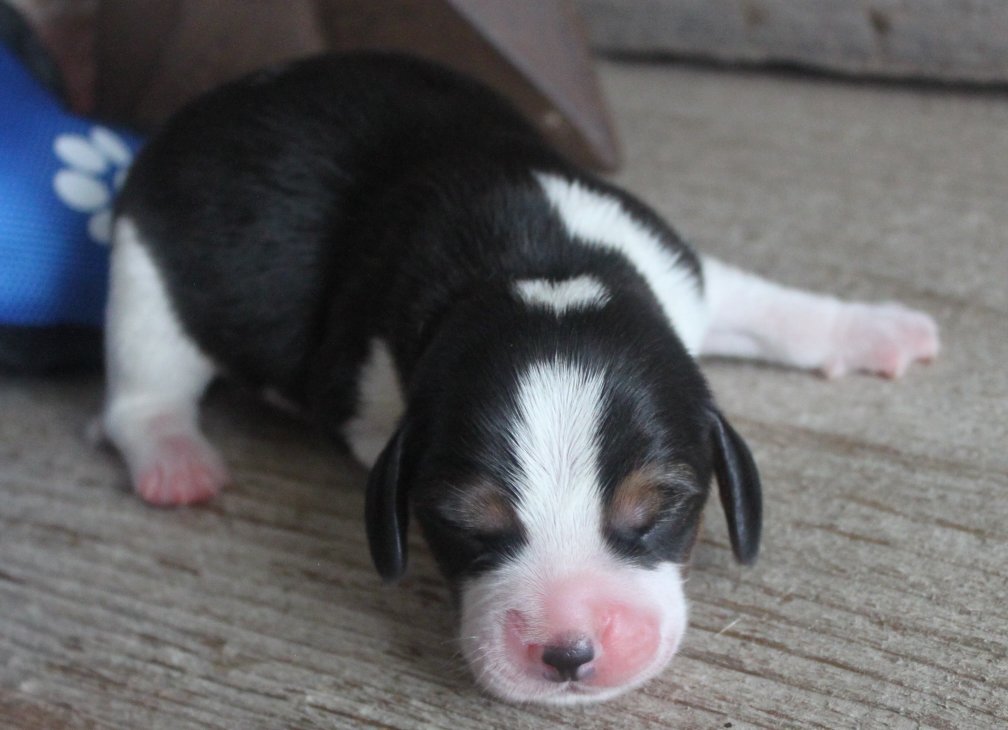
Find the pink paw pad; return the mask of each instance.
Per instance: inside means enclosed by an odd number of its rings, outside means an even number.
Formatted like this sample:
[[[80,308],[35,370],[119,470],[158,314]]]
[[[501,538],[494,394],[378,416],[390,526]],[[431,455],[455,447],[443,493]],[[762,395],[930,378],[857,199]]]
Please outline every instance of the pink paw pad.
[[[839,316],[834,336],[834,350],[821,370],[827,377],[834,378],[852,371],[864,371],[892,378],[901,377],[912,362],[927,362],[935,359],[939,350],[938,327],[929,315],[894,304],[869,305],[865,304],[850,304]]]
[[[215,496],[228,481],[227,473],[218,456],[205,443],[186,435],[164,436],[158,441],[152,458],[138,473],[135,479],[135,490],[148,503],[160,506],[174,506],[192,504],[206,501]]]

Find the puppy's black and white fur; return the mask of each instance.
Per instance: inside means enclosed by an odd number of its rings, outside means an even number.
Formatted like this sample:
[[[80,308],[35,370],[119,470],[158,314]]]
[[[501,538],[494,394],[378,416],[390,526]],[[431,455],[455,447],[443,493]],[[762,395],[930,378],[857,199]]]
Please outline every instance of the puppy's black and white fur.
[[[573,702],[611,697],[656,675],[674,654],[687,622],[680,569],[687,562],[712,478],[716,478],[736,558],[747,564],[757,556],[761,516],[760,483],[750,452],[716,407],[694,358],[706,354],[753,357],[836,374],[855,368],[899,376],[910,362],[935,356],[938,336],[930,318],[894,305],[852,304],[780,287],[696,254],[642,202],[560,159],[506,103],[472,81],[419,61],[384,55],[317,58],[234,82],[190,104],[155,136],[136,161],[120,198],[115,229],[107,336],[108,397],[102,424],[126,460],[138,493],[155,504],[181,504],[208,499],[228,480],[222,462],[198,431],[196,409],[205,387],[219,373],[241,380],[301,408],[371,465],[365,521],[373,557],[383,578],[395,579],[405,570],[407,521],[415,513],[439,564],[460,597],[463,652],[481,684],[497,695],[518,701]]]

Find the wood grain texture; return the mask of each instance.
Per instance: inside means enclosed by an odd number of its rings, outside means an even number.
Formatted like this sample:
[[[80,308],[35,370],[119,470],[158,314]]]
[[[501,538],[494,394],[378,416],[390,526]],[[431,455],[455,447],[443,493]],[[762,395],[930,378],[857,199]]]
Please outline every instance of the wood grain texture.
[[[81,436],[101,397],[98,380],[54,381],[0,378],[0,727],[15,728],[607,728],[670,727],[993,728],[1008,724],[1008,347],[1008,207],[1008,99],[650,66],[605,65],[601,74],[627,141],[628,167],[620,180],[654,204],[704,249],[791,284],[872,299],[898,299],[933,312],[944,330],[940,360],[893,383],[858,376],[835,382],[759,365],[712,362],[705,367],[720,401],[762,465],[766,495],[766,542],[755,569],[734,566],[719,508],[712,502],[687,585],[693,622],[680,655],[660,678],[607,706],[560,710],[504,705],[480,694],[460,663],[450,597],[415,534],[409,576],[398,586],[382,586],[370,566],[361,521],[364,472],[309,430],[223,387],[210,396],[206,428],[233,468],[238,483],[205,509],[161,510],[146,507],[125,491],[123,471],[112,455],[91,449]]]
[[[1008,4],[997,0],[744,0],[576,0],[596,48],[612,52],[646,54],[738,64],[786,64],[844,74],[874,77],[988,84],[1004,87],[1008,80]]]

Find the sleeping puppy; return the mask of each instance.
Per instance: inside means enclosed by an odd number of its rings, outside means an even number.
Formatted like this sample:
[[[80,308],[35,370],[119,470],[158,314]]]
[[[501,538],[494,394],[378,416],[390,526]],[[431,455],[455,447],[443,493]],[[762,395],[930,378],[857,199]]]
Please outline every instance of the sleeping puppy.
[[[178,505],[208,500],[229,480],[222,461],[198,430],[199,398],[215,375],[228,375],[296,405],[372,467],[367,488],[366,527],[372,555],[381,577],[393,581],[405,571],[408,516],[415,515],[441,568],[459,598],[463,652],[480,684],[504,699],[561,704],[610,698],[655,676],[676,652],[687,622],[683,577],[712,479],[716,481],[736,559],[750,564],[758,554],[761,520],[760,481],[749,450],[715,403],[694,358],[705,354],[757,358],[837,375],[854,369],[898,377],[911,362],[936,356],[936,327],[927,316],[893,305],[854,304],[780,287],[694,253],[647,205],[557,156],[510,106],[483,87],[438,67],[400,57],[370,54],[307,60],[226,85],[187,106],[150,142],[135,163],[120,198],[115,226],[107,332],[108,393],[102,425],[127,462],[135,490],[151,504]]]

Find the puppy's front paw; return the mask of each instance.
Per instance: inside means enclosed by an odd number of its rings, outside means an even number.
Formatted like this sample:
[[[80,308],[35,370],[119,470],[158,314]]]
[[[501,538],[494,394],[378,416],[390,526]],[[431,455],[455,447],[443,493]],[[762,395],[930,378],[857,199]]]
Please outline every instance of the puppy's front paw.
[[[865,371],[893,379],[902,376],[910,364],[916,361],[928,362],[937,356],[939,349],[938,328],[933,319],[926,314],[895,304],[870,304],[853,303],[844,305],[838,315],[831,337],[832,343],[831,352],[821,370],[828,378],[835,378],[853,371]]]
[[[229,480],[228,474],[219,456],[200,437],[187,434],[164,436],[154,446],[149,457],[136,471],[134,478],[135,491],[148,503],[160,506],[179,506],[207,501],[218,493]]]

